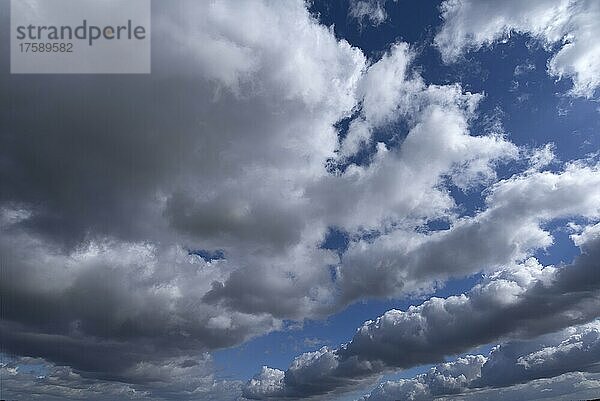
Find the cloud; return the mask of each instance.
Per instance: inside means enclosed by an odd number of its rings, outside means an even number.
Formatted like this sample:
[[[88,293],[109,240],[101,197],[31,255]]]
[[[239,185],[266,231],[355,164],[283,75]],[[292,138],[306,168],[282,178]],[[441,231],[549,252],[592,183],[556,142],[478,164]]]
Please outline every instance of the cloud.
[[[86,400],[99,401],[112,399],[127,400],[162,400],[183,395],[190,400],[236,400],[240,383],[233,381],[228,382],[215,380],[212,374],[212,361],[207,354],[195,358],[189,357],[169,360],[160,365],[144,362],[140,363],[133,368],[131,373],[132,377],[141,379],[141,383],[133,380],[131,384],[113,380],[102,380],[84,377],[70,367],[56,365],[39,358],[21,357],[4,357],[0,369],[3,380],[3,397],[10,399],[49,400]]]
[[[592,0],[550,0],[522,2],[517,0],[500,2],[494,1],[448,0],[442,4],[441,9],[444,22],[442,28],[435,38],[435,44],[441,52],[445,62],[454,62],[467,51],[478,49],[509,38],[512,33],[527,34],[541,41],[543,45],[549,49],[556,50],[548,62],[548,73],[558,79],[565,77],[572,79],[573,86],[570,92],[573,96],[593,97],[595,91],[600,85],[600,48],[595,39],[600,33],[600,29],[595,22],[600,16],[600,5]]]
[[[427,373],[419,375],[411,379],[404,379],[397,381],[388,381],[380,385],[368,395],[362,398],[365,401],[394,401],[400,399],[404,400],[419,401],[432,400],[442,395],[457,394],[465,391],[470,384],[481,375],[481,368],[486,362],[486,357],[479,355],[467,355],[452,362],[444,363],[431,368]]]
[[[328,292],[305,297],[307,287],[319,292],[319,282],[328,283],[328,267],[336,254],[318,247],[328,227],[316,219],[303,220],[310,203],[303,197],[303,187],[328,172],[323,167],[338,145],[334,124],[355,106],[356,86],[365,64],[364,55],[311,17],[303,0],[285,4],[254,1],[242,4],[183,2],[153,6],[153,73],[144,77],[59,75],[32,77],[9,75],[4,58],[0,77],[1,141],[0,193],[3,314],[0,327],[6,352],[45,359],[52,363],[73,368],[81,377],[139,382],[144,379],[131,373],[141,361],[159,366],[174,358],[234,345],[283,326],[277,315],[304,317]],[[283,309],[248,313],[203,300],[214,282],[224,282],[235,268],[271,269],[289,289],[299,276],[306,284]],[[207,262],[193,253],[196,249],[222,250],[224,259]],[[8,2],[1,2],[2,18],[7,18]],[[36,99],[35,118],[31,118],[31,102]],[[2,31],[8,35],[9,23],[2,24]]]
[[[406,368],[443,361],[446,356],[459,354],[475,347],[505,338],[524,338],[533,337],[598,318],[598,293],[600,286],[595,274],[600,258],[600,240],[597,236],[582,245],[582,254],[571,265],[559,267],[542,267],[533,257],[520,265],[493,274],[465,294],[443,298],[431,298],[418,306],[411,306],[407,311],[391,310],[373,321],[367,321],[359,328],[350,342],[336,349],[324,347],[319,351],[299,356],[280,379],[276,394],[265,392],[260,394],[255,390],[261,387],[260,376],[246,386],[244,392],[245,397],[257,399],[285,396],[299,398],[326,393],[370,379],[391,369]],[[572,359],[579,362],[568,366],[574,370],[588,365],[585,359],[576,354]],[[531,374],[530,380],[545,377],[542,373]],[[492,354],[488,363],[495,364],[498,357]],[[488,380],[484,368],[482,381]],[[499,370],[516,374],[518,370]],[[546,364],[541,371],[553,369]],[[528,360],[522,358],[521,365]]]
[[[285,321],[324,317],[362,299],[426,293],[447,279],[518,264],[553,240],[542,224],[557,218],[598,218],[598,166],[574,162],[558,173],[539,171],[551,158],[548,152],[529,155],[493,129],[472,133],[470,126],[483,95],[466,92],[460,84],[428,85],[413,67],[414,51],[405,43],[395,43],[379,60],[371,60],[310,15],[306,1],[283,2],[253,0],[246,2],[160,2],[153,6],[153,74],[145,76],[8,75],[8,61],[2,59],[0,79],[0,242],[3,314],[0,331],[7,354],[42,359],[57,382],[39,392],[61,399],[60,387],[105,386],[108,395],[135,390],[165,398],[210,399],[210,389],[221,386],[205,371],[195,371],[189,356],[239,344],[252,338],[285,327]],[[413,362],[362,358],[360,347],[371,347],[357,335],[355,344],[342,349],[328,348],[300,357],[287,372],[266,369],[245,391],[254,397],[281,391],[286,395],[325,392],[363,385],[389,367]],[[498,277],[463,297],[432,301],[414,314],[413,320],[440,307],[479,300],[478,290],[498,294],[489,308],[531,290],[516,279],[502,281]],[[464,217],[450,190],[479,191],[488,187],[485,209]],[[321,246],[332,227],[349,234],[350,246],[342,256]],[[498,164],[532,159],[529,170],[497,183]],[[406,132],[397,132],[398,144],[377,143],[375,132],[401,121]],[[0,3],[0,30],[8,35],[8,2]],[[414,361],[440,359],[442,349],[422,356],[415,347]],[[429,231],[426,224],[439,220],[449,223],[449,230]],[[16,388],[36,379],[25,375],[10,385]],[[572,322],[570,303],[557,319]],[[588,231],[578,233],[582,245],[590,243]],[[584,321],[589,311],[575,300]],[[464,340],[448,353],[474,344]],[[347,134],[338,126],[343,120],[350,124]],[[524,270],[541,275],[534,263]],[[0,42],[0,50],[8,55],[7,43]],[[496,338],[492,332],[473,339]],[[220,255],[211,260],[200,255]]]
[[[552,235],[541,227],[548,222],[556,219],[583,216],[596,220],[600,212],[597,201],[600,195],[592,183],[599,183],[598,165],[576,162],[566,166],[563,172],[535,171],[530,170],[494,184],[486,190],[485,209],[479,213],[454,220],[450,229],[420,234],[407,230],[398,229],[373,239],[360,240],[351,243],[339,269],[339,284],[344,298],[351,299],[361,296],[366,297],[399,296],[424,290],[436,280],[467,276],[482,271],[493,271],[505,265],[524,260],[536,250],[546,248],[552,244]],[[536,152],[531,162],[539,165],[539,157]]]
[[[147,244],[131,243],[91,243],[66,255],[24,234],[14,235],[0,235],[0,247],[3,257],[3,279],[1,284],[4,309],[0,330],[6,350],[19,355],[45,358],[56,363],[70,366],[89,376],[131,379],[129,371],[137,362],[144,361],[161,364],[161,360],[184,355],[191,352],[230,346],[257,335],[280,327],[282,323],[268,315],[233,312],[202,304],[201,297],[210,287],[210,276],[216,278],[223,273],[219,262],[206,262],[180,248],[161,249]]]
[[[525,62],[527,63],[517,65],[514,70],[514,76],[517,77],[521,75],[527,74],[535,70],[536,68],[535,64],[534,64],[530,62]]]
[[[145,337],[151,338],[150,350],[132,346],[132,362],[164,341],[181,347],[206,350],[233,345],[282,326],[281,320],[324,316],[370,293],[347,291],[339,303],[337,284],[331,281],[330,267],[340,261],[336,253],[319,247],[332,225],[349,231],[384,230],[393,224],[443,216],[456,205],[443,185],[445,175],[464,188],[492,179],[496,160],[516,157],[516,147],[503,138],[493,135],[469,136],[468,123],[481,96],[463,92],[459,85],[442,86],[428,85],[408,70],[412,57],[408,45],[396,44],[382,60],[368,67],[364,55],[314,20],[301,0],[288,6],[254,1],[243,5],[183,2],[154,8],[154,74],[134,78],[120,77],[56,76],[26,80],[7,75],[0,76],[4,103],[12,112],[3,114],[1,204],[7,219],[0,242],[9,263],[7,270],[12,280],[8,301],[10,326],[28,340],[15,341],[17,349],[32,349],[49,358],[55,356],[41,345],[50,339],[72,342],[74,356],[79,348],[116,341],[125,348]],[[330,174],[326,162],[339,157],[340,142],[333,124],[352,114],[363,103],[358,120],[364,120],[371,130],[403,117],[412,127],[402,151],[379,145],[373,162],[365,166],[350,164],[345,174]],[[187,252],[200,249],[221,251],[224,259],[205,263]],[[31,120],[28,103],[17,100],[34,98],[45,87],[35,118]],[[424,169],[423,155],[437,160]],[[42,302],[44,314],[28,306]]]
[[[600,329],[598,321],[590,324],[566,329],[558,333],[544,336],[534,341],[527,341],[504,344],[493,349],[487,362],[482,369],[481,377],[476,380],[473,386],[480,387],[493,386],[497,387],[510,385],[542,378],[552,377],[566,372],[595,370],[595,366],[600,360]]]
[[[388,401],[400,399],[417,400],[433,400],[445,395],[464,395],[458,399],[480,399],[482,389],[493,387],[508,387],[506,389],[492,393],[483,389],[483,394],[488,393],[492,399],[504,399],[503,394],[533,392],[539,392],[539,384],[544,382],[544,387],[555,387],[563,381],[568,381],[571,393],[593,387],[594,380],[587,379],[586,375],[570,373],[577,372],[596,371],[595,365],[600,361],[600,323],[596,321],[589,324],[570,328],[530,340],[511,342],[495,346],[487,357],[467,355],[452,362],[444,363],[431,368],[429,372],[410,379],[384,382],[362,399],[366,401]],[[573,383],[571,379],[578,377],[583,378],[580,382]],[[556,391],[548,389],[545,391],[553,391],[552,396],[557,397]]]
[[[302,209],[302,221],[311,222],[312,236],[320,228],[333,227],[352,233],[392,231],[398,235],[417,239],[422,238],[414,229],[429,220],[450,216],[456,206],[445,185],[447,180],[465,190],[493,181],[495,177],[495,167],[498,163],[518,158],[518,148],[496,132],[477,136],[470,134],[468,127],[481,96],[463,91],[459,85],[426,85],[417,74],[409,73],[412,54],[407,44],[396,44],[378,61],[370,66],[357,86],[360,103],[335,160],[344,170],[337,173],[324,175],[307,184],[302,195],[312,207]],[[326,259],[329,265],[339,264],[339,282],[331,283],[328,271],[317,261],[325,259],[327,252],[306,248],[315,245],[301,241],[292,252],[297,257],[280,259],[270,256],[271,267],[257,263],[245,269],[238,269],[224,282],[216,282],[204,300],[225,305],[249,312],[272,312],[278,317],[309,316],[311,311],[316,316],[323,316],[363,297],[389,295],[378,289],[392,280],[362,280],[361,272],[354,276],[356,269],[377,275],[377,269],[364,269],[354,259],[370,257],[371,244],[355,240],[341,264],[332,258]],[[377,144],[368,164],[358,166],[347,159],[372,141],[373,130],[398,119],[408,122],[408,132],[399,148],[392,148],[382,143]],[[353,288],[354,278],[367,288]],[[299,311],[299,307],[306,307],[305,311]],[[267,210],[272,214],[272,204]],[[399,254],[401,247],[394,251]]]
[[[270,394],[274,396],[284,396],[284,387],[283,380],[285,375],[283,371],[263,366],[261,372],[249,381],[244,391],[245,396],[250,398],[261,397],[265,394]]]
[[[594,373],[572,372],[551,378],[534,380],[530,382],[522,384],[518,384],[504,388],[495,388],[479,389],[467,392],[461,395],[455,395],[439,398],[445,401],[457,400],[464,401],[509,401],[519,399],[525,399],[535,401],[539,400],[566,401],[571,401],[574,399],[589,400],[597,398],[598,394],[598,381],[600,374]]]
[[[354,19],[362,26],[364,20],[367,19],[373,26],[377,26],[384,22],[387,18],[387,14],[385,8],[385,4],[386,0],[351,0],[350,3],[348,13],[349,17]]]

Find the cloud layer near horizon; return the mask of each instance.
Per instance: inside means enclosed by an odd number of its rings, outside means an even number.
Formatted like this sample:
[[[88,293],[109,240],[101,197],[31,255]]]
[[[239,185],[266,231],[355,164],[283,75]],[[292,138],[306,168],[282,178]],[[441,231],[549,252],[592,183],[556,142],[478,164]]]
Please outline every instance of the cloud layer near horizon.
[[[468,355],[451,362],[443,363],[432,368],[426,373],[413,378],[396,381],[387,381],[365,396],[361,401],[391,401],[401,399],[420,401],[439,399],[480,399],[483,388],[503,388],[505,392],[521,393],[519,398],[512,394],[513,399],[523,399],[536,396],[539,394],[527,394],[528,388],[519,388],[518,384],[543,380],[546,391],[552,392],[553,397],[559,396],[555,388],[568,382],[570,377],[579,378],[578,382],[567,384],[566,395],[573,397],[577,389],[592,396],[593,392],[588,391],[598,384],[592,377],[597,378],[597,365],[600,360],[600,332],[599,321],[584,325],[578,326],[530,340],[508,342],[494,348],[488,356],[478,355]],[[589,376],[584,375],[568,374],[574,371],[592,372]]]

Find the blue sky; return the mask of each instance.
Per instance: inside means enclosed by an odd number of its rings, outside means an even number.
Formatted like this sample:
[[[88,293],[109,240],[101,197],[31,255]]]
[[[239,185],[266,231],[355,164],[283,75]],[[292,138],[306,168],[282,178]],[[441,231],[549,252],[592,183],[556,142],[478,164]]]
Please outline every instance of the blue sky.
[[[452,399],[498,401],[520,399],[559,401],[600,397],[600,265],[600,88],[599,5],[591,0],[508,0],[416,1],[400,0],[196,2],[153,2],[151,75],[9,74],[8,59],[0,60],[0,253],[2,257],[2,399],[67,400],[289,400],[376,401]],[[9,0],[0,0],[0,34],[10,37]],[[0,51],[8,54],[8,40],[3,40]]]

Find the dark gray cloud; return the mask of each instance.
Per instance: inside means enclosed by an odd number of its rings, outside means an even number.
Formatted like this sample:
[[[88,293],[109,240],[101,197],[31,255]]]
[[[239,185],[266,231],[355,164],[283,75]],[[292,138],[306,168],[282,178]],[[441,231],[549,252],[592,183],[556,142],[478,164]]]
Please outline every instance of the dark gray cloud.
[[[318,247],[327,226],[312,223],[308,234],[301,188],[316,174],[327,174],[324,165],[335,149],[337,136],[333,126],[355,103],[353,88],[364,65],[364,56],[312,19],[302,1],[283,6],[258,1],[245,6],[222,3],[221,9],[193,2],[155,3],[153,19],[153,74],[136,76],[110,75],[8,75],[8,59],[1,59],[0,89],[0,241],[3,313],[1,327],[4,352],[44,359],[71,368],[82,377],[142,383],[145,375],[133,376],[131,370],[142,361],[163,367],[169,360],[237,344],[282,326],[274,311],[246,313],[226,305],[210,304],[203,299],[213,282],[223,282],[234,269],[247,267],[281,269],[293,259],[299,272],[304,265],[314,264],[314,274],[305,279],[313,288],[323,279],[333,254]],[[194,249],[222,249],[225,259],[208,262],[187,252]],[[9,2],[1,1],[2,35],[8,37]],[[298,303],[287,315],[300,316],[310,312],[310,305],[298,311]],[[304,61],[290,69],[287,55],[295,54]],[[245,35],[254,28],[255,37]]]
[[[86,378],[69,367],[52,364],[40,358],[18,357],[5,357],[0,365],[3,383],[3,397],[8,399],[47,400],[88,400],[99,401],[112,399],[127,400],[150,400],[154,401],[169,399],[208,400],[221,401],[237,399],[240,383],[235,381],[225,382],[215,380],[212,373],[212,361],[208,355],[200,355],[192,359],[191,357],[166,360],[160,366],[149,362],[140,363],[130,370],[131,376],[142,378],[143,382],[124,383],[118,380],[106,380],[95,378]]]
[[[180,249],[163,250],[161,255],[172,263],[167,265],[156,256],[158,252],[151,246],[109,243],[85,248],[65,256],[51,248],[32,246],[31,239],[25,235],[17,236],[13,234],[9,239],[0,235],[0,247],[3,257],[1,290],[3,295],[3,320],[0,327],[6,351],[20,355],[43,358],[72,367],[89,375],[101,377],[126,377],[131,366],[142,360],[159,362],[162,358],[234,345],[254,336],[278,327],[280,323],[269,315],[230,313],[218,308],[203,306],[201,299],[203,289],[207,290],[211,285],[203,280],[219,273],[219,262],[207,262]],[[210,274],[197,276],[203,269],[210,270]]]
[[[504,387],[511,389],[489,393],[485,399],[491,395],[492,399],[504,399],[503,393],[522,393],[539,391],[538,380],[546,378],[545,387],[552,392],[551,397],[558,396],[553,388],[568,376],[569,372],[591,372],[597,379],[598,367],[600,360],[600,330],[599,321],[585,325],[569,328],[559,332],[538,337],[534,339],[510,342],[496,346],[486,358],[482,355],[461,357],[455,361],[441,364],[434,367],[428,372],[409,379],[384,382],[361,400],[368,401],[389,401],[403,399],[426,401],[450,395],[462,395],[467,399],[478,399],[482,389]],[[589,394],[599,394],[597,381],[582,375],[579,384],[570,383],[570,392],[597,388]],[[531,399],[544,396],[531,394]]]
[[[445,395],[452,395],[459,394],[466,391],[473,381],[480,377],[482,368],[488,359],[482,355],[467,355],[454,361],[437,365],[425,373],[410,379],[405,379],[397,381],[388,381],[381,384],[368,395],[362,398],[362,400],[377,401],[394,401],[400,399],[409,399],[412,401],[421,401],[432,400]]]
[[[585,371],[598,372],[598,363],[600,363],[600,329],[597,321],[588,325],[571,328],[558,333],[544,336],[533,341],[525,341],[503,344],[493,349],[487,361],[482,368],[480,377],[472,383],[472,387],[504,387],[519,383],[523,383],[542,378],[547,378],[574,371]]]

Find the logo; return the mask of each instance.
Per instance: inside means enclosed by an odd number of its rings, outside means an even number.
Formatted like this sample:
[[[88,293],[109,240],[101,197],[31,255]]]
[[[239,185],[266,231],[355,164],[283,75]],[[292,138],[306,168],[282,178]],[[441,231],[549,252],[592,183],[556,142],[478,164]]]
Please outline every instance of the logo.
[[[11,0],[11,73],[55,73],[59,74],[76,73],[150,73],[150,55],[151,49],[150,38],[150,0]]]

